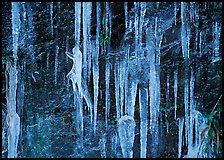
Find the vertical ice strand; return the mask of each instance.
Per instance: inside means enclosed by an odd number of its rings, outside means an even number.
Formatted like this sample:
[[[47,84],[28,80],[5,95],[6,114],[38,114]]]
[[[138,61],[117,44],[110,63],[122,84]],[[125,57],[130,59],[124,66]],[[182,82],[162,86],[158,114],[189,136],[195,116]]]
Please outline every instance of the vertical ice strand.
[[[193,146],[193,138],[194,134],[193,130],[194,126],[195,113],[195,109],[194,94],[194,81],[195,81],[193,68],[191,68],[191,72],[190,85],[190,99],[189,114],[189,122],[190,120],[189,125],[190,125],[189,129],[188,142],[188,146],[189,150],[191,148],[192,150]]]
[[[135,14],[135,55],[137,58],[138,54],[139,40],[139,32],[138,34],[139,30],[139,13],[138,15],[139,7],[139,2],[134,2]]]
[[[98,60],[99,54],[99,41],[100,25],[100,16],[101,12],[100,7],[100,2],[97,2],[96,5],[96,11],[97,11],[96,15],[97,19],[96,36],[96,42],[91,43],[93,44],[92,48],[93,52],[92,56],[93,60],[92,59],[93,67],[93,75],[94,91],[94,128],[94,134],[96,133],[96,129],[97,115],[97,108],[98,98],[98,94],[99,86],[98,88],[99,78],[99,64]]]
[[[11,11],[12,15],[12,28],[13,48],[13,56],[14,62],[10,63],[8,62],[6,65],[6,70],[5,74],[6,78],[6,91],[7,111],[6,122],[8,125],[8,158],[17,158],[17,150],[19,137],[20,129],[20,118],[16,112],[17,105],[16,101],[17,83],[17,63],[18,55],[17,57],[18,49],[18,38],[20,30],[20,3],[18,2],[12,2],[12,7]]]
[[[132,117],[125,115],[120,118],[118,122],[118,130],[120,142],[121,147],[122,151],[123,158],[133,158],[133,149],[132,151],[135,135],[135,127],[136,125],[133,117]]]
[[[177,66],[174,70],[174,108],[175,106],[174,118],[176,119],[177,105],[177,99],[178,85],[178,68]]]
[[[149,75],[149,84],[150,106],[150,112],[149,116],[150,118],[149,123],[150,133],[152,137],[152,146],[151,150],[153,154],[153,155],[151,156],[156,157],[156,149],[154,149],[155,147],[158,143],[158,114],[157,98],[157,91],[156,91],[158,86],[155,84],[157,83],[156,76],[157,72],[156,71],[156,64],[155,57],[156,59],[155,46],[155,30],[153,30],[152,24],[147,30],[146,34],[147,40],[146,38],[147,53],[149,61],[150,70]]]
[[[146,88],[139,88],[139,100],[140,116],[140,143],[141,147],[140,156],[142,158],[146,158],[147,148],[147,132],[148,120],[147,122],[148,116],[148,89]]]
[[[215,45],[214,52],[215,50],[214,54],[215,52],[214,57],[218,57],[220,55],[219,50],[220,42],[220,38],[221,26],[217,21],[215,24],[215,36],[214,47]]]
[[[89,40],[90,34],[91,17],[92,9],[92,2],[83,2],[82,5],[82,16],[83,32],[83,75],[84,81],[88,82],[87,81],[88,69],[91,69],[87,66],[89,62],[88,61],[92,62],[91,61],[90,46],[90,38]],[[88,66],[91,67],[91,66],[92,65]]]
[[[51,33],[53,37],[54,32],[53,19],[53,3],[55,2],[50,2],[50,12],[51,26]]]
[[[58,44],[56,45],[55,58],[55,78],[54,76],[55,85],[57,85],[57,81],[58,69],[58,62],[59,64],[58,60],[59,48]]]
[[[106,67],[105,72],[106,76],[105,74],[106,80],[106,96],[105,94],[106,99],[105,100],[106,102],[105,107],[106,105],[105,115],[106,129],[108,129],[108,120],[110,113],[110,68],[111,64],[110,64],[109,60],[106,60]]]
[[[188,146],[189,140],[188,141],[189,136],[190,124],[189,115],[189,104],[188,106],[189,100],[189,80],[188,76],[189,68],[189,31],[189,26],[187,22],[186,16],[187,12],[187,3],[185,2],[181,2],[181,42],[183,55],[184,61],[184,97],[185,115],[185,133],[186,143],[188,147],[189,145]]]
[[[183,131],[184,127],[183,129],[184,123],[184,118],[179,118],[178,121],[178,131],[179,129],[178,134],[178,158],[181,158],[182,147],[183,139]]]
[[[114,75],[115,83],[114,81],[115,85],[115,93],[116,109],[116,114],[117,118],[120,118],[121,117],[120,104],[120,90],[119,83],[120,85],[119,80],[120,82],[119,78],[120,80],[119,75],[120,75],[119,72],[119,63],[115,63],[114,66]]]

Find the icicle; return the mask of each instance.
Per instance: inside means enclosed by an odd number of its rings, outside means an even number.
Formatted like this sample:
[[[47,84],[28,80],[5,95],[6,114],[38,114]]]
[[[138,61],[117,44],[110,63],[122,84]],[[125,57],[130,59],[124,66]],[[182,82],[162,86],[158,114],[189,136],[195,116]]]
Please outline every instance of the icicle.
[[[167,75],[167,86],[166,99],[166,106],[169,107],[169,87],[170,75]]]
[[[178,85],[178,69],[177,67],[174,71],[174,101],[175,109],[174,118],[176,119],[177,104],[177,99]]]
[[[190,86],[190,109],[189,113],[190,113],[189,117],[190,123],[189,131],[188,140],[188,146],[189,150],[191,148],[193,148],[193,132],[194,116],[195,118],[194,114],[195,110],[194,101],[194,73],[193,69],[191,69],[191,73]]]
[[[101,22],[100,24],[100,16],[101,12],[100,7],[100,2],[97,2],[96,11],[97,11],[96,15],[97,13],[97,20],[96,37],[96,46],[94,47],[92,47],[92,49],[95,48],[95,52],[93,52],[93,57],[92,55],[93,61],[93,72],[94,94],[94,135],[96,132],[96,128],[97,114],[97,110],[98,94],[98,90],[99,74],[99,65],[98,61],[99,51],[99,40],[100,26]]]
[[[156,72],[155,51],[155,45],[154,43],[155,33],[151,25],[150,27],[147,31],[147,36],[146,44],[148,53],[148,57],[150,57],[149,62],[150,67],[149,80],[150,101],[150,132],[152,136],[152,145],[153,147],[151,149],[152,153],[152,157],[156,157],[156,151],[157,151],[156,147],[158,144],[158,122],[159,104],[159,100],[160,102],[159,95],[159,85],[156,84],[161,82],[159,81],[157,81],[158,76],[157,75],[158,73]]]
[[[146,158],[147,148],[147,129],[148,123],[147,121],[148,117],[147,119],[148,109],[148,89],[146,88],[140,88],[139,91],[139,100],[140,116],[140,141],[141,149],[140,158]]]
[[[20,118],[16,112],[16,105],[17,107],[16,101],[17,79],[17,74],[18,72],[16,66],[17,66],[17,62],[18,56],[17,57],[18,49],[18,39],[20,27],[20,3],[16,2],[15,4],[13,1],[11,10],[12,14],[12,28],[13,48],[13,54],[14,62],[13,64],[9,63],[6,64],[6,72],[5,70],[6,76],[6,91],[7,109],[7,113],[6,122],[8,125],[8,158],[17,158],[17,150],[19,137],[20,129]]]
[[[14,64],[18,63],[17,62],[18,56],[17,58],[18,46],[18,39],[20,26],[20,22],[19,18],[20,20],[19,7],[19,2],[18,4],[14,2],[13,4],[12,2],[12,27],[13,43],[13,52]]]
[[[135,127],[136,125],[133,117],[132,117],[125,115],[120,118],[118,122],[118,130],[120,142],[121,147],[123,156],[123,158],[133,158],[133,149],[132,151],[135,135]]]
[[[57,44],[56,48],[55,57],[55,80],[54,78],[55,82],[55,85],[57,85],[57,81],[58,67],[58,60],[59,48]]]
[[[114,70],[115,88],[115,93],[116,107],[116,112],[117,118],[120,118],[121,117],[120,106],[120,90],[119,83],[120,85],[119,81],[120,83],[119,76],[120,74],[119,73],[120,69],[119,71],[119,63],[115,63]]]
[[[139,38],[139,42],[138,46],[139,44],[139,48],[138,63],[139,69],[140,69],[142,65],[141,64],[141,60],[139,60],[144,58],[144,51],[142,49],[142,36],[143,28],[144,18],[146,11],[146,2],[140,2],[140,8],[141,6],[140,15],[140,21],[139,32],[139,36],[138,34]]]
[[[198,48],[198,39],[199,25],[199,5],[195,4],[195,35],[196,33],[195,38],[195,49],[197,52]]]
[[[8,83],[8,85],[6,89],[7,110],[8,113],[7,114],[6,121],[9,127],[8,132],[8,158],[16,158],[17,156],[17,152],[18,142],[20,130],[20,118],[16,112],[16,99],[17,81],[17,71],[16,66],[12,66],[11,64],[7,64],[6,67],[6,83]],[[12,13],[14,13],[13,11]]]
[[[130,116],[134,117],[134,108],[136,100],[137,90],[138,82],[134,81],[132,81],[132,82],[131,86],[132,84],[131,89],[131,98],[132,102],[129,114],[130,114]]]
[[[107,60],[106,65],[106,73],[105,71],[106,76],[105,74],[106,80],[106,101],[105,99],[106,103],[106,107],[105,116],[106,128],[107,130],[107,123],[110,113],[110,86],[109,88],[110,84],[110,66],[111,66],[109,61],[107,59],[106,62]]]
[[[187,22],[186,15],[187,17],[187,3],[185,2],[181,2],[181,23],[182,21],[181,30],[181,37],[182,47],[183,55],[185,62],[189,57],[189,46],[188,48],[189,44],[189,40],[188,40],[190,35],[189,34],[189,28]]]
[[[185,136],[187,144],[188,144],[188,140],[189,128],[190,127],[189,124],[189,117],[188,113],[189,113],[188,103],[189,97],[188,99],[189,94],[189,90],[188,89],[189,85],[188,82],[189,82],[187,78],[185,76],[184,91],[184,99],[185,113]]]
[[[104,134],[103,136],[100,140],[99,145],[101,153],[101,158],[106,158],[106,138]]]
[[[112,12],[110,8],[109,13],[109,29],[110,27],[109,32],[109,37],[111,37],[112,31]]]
[[[88,51],[88,46],[89,42],[88,39],[89,41],[88,28],[89,23],[88,21],[90,20],[89,16],[91,16],[91,8],[89,8],[89,2],[83,2],[83,6],[82,4],[83,10],[83,14],[82,18],[83,22],[83,70],[84,80],[87,81],[87,55],[89,54]]]
[[[202,55],[202,46],[203,42],[202,44],[203,36],[203,31],[200,31],[200,37],[199,46],[200,54],[200,58]]]
[[[47,65],[46,63],[47,67],[46,65],[48,71],[49,69],[49,59],[50,53],[48,51],[47,56]]]
[[[125,58],[124,60],[126,64],[125,69],[126,70],[125,73],[124,78],[125,76],[125,114],[127,114],[130,116],[132,115],[128,114],[129,110],[128,112],[129,109],[127,109],[131,106],[130,91],[129,83],[130,79],[128,78],[129,70],[129,58],[130,46],[129,44],[126,48],[125,46]]]
[[[129,19],[128,14],[128,2],[124,2],[124,6],[125,18],[125,29],[129,28],[128,27],[128,17]]]
[[[50,12],[51,26],[51,33],[53,37],[53,27],[54,29],[53,24],[53,3],[55,2],[50,2]]]
[[[156,110],[155,112],[157,119],[159,115],[160,103],[160,52],[163,36],[163,34],[161,32],[161,26],[159,25],[158,24],[160,20],[156,16],[155,21],[155,33],[154,35],[156,43],[155,54],[155,61],[156,79],[155,88],[156,86],[155,93],[155,108]],[[158,136],[156,133],[154,138],[154,140],[153,138],[155,144],[153,145],[158,145]],[[155,122],[154,127],[155,125],[155,132],[158,132],[158,122]],[[157,154],[157,150],[155,150],[153,156]],[[162,121],[162,118],[161,119]]]
[[[74,105],[76,112],[76,126],[79,136],[77,142],[81,150],[83,149],[83,106],[82,102],[83,94],[88,106],[90,105],[88,100],[88,96],[87,94],[88,92],[86,88],[83,88],[87,86],[86,85],[84,81],[82,81],[82,75],[81,77],[82,67],[82,54],[78,46],[75,46],[73,49],[73,54],[67,53],[66,52],[67,56],[73,60],[73,65],[71,70],[67,75],[67,77],[71,79],[72,81],[74,97]]]
[[[79,46],[80,40],[80,32],[81,18],[81,2],[75,2],[75,42],[76,46]]]
[[[178,2],[174,2],[174,12],[175,20],[175,24],[176,26],[176,22],[177,12],[177,4],[176,3]]]
[[[105,22],[104,26],[105,28],[105,32],[107,36],[110,34],[109,31],[108,26],[109,28],[109,23],[108,25],[109,19],[109,2],[105,2],[105,11],[106,9],[105,14]],[[104,48],[103,46],[104,52],[102,53],[107,54],[108,54],[108,50],[109,52],[110,47],[109,46],[107,47],[105,43],[104,41]],[[106,48],[107,48],[109,49],[107,50]]]
[[[84,35],[84,30],[86,30],[86,41],[85,46],[83,49],[84,54],[86,54],[86,58],[85,58],[87,62],[86,62],[85,66],[87,67],[85,72],[84,73],[85,76],[86,74],[87,82],[90,82],[91,68],[91,49],[90,51],[91,45],[91,22],[92,6],[92,2],[84,2],[85,4],[85,6],[83,9],[85,8],[85,14],[83,10],[83,22],[84,21],[86,26],[84,27],[83,25],[83,33]],[[84,49],[86,46],[85,52],[84,50]],[[84,20],[85,18],[85,22]],[[83,24],[84,26],[84,23]]]
[[[215,40],[214,44],[215,48],[214,47],[215,53],[215,55],[214,53],[215,57],[218,57],[220,53],[219,53],[220,39],[221,26],[217,21],[215,24]]]
[[[139,2],[134,2],[135,12],[135,55],[137,58],[138,54],[139,40],[139,32],[138,34],[139,31],[139,27],[138,29],[139,23],[139,13],[138,15]]]
[[[67,33],[66,38],[66,53],[69,52],[69,37]],[[68,56],[66,56],[66,63],[68,63]]]
[[[183,130],[184,122],[184,118],[179,118],[178,121],[179,119],[178,130],[179,128],[178,139],[178,158],[181,158],[181,150],[182,152],[181,148],[182,149],[183,135]]]
[[[119,66],[120,72],[120,76],[119,74],[120,78],[120,104],[121,110],[120,108],[121,114],[122,117],[124,114],[124,90],[125,76],[125,71],[126,73],[125,67],[125,63],[124,61],[120,61],[122,62],[118,62],[120,63],[120,68]]]

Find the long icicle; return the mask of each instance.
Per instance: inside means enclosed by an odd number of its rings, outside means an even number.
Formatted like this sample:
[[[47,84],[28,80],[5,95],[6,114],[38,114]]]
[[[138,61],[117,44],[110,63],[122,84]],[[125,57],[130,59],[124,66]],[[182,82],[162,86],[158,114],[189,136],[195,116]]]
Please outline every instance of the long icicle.
[[[174,71],[174,104],[175,108],[174,117],[176,119],[177,105],[177,99],[178,85],[178,68],[176,67]]]
[[[146,158],[147,148],[147,129],[148,123],[147,119],[148,115],[148,89],[146,88],[139,88],[139,100],[140,116],[140,143],[141,147],[140,158]]]
[[[11,10],[12,14],[12,27],[13,47],[13,53],[14,63],[9,63],[9,61],[6,65],[6,90],[7,110],[7,114],[6,121],[9,127],[8,130],[9,134],[8,135],[8,158],[17,158],[17,150],[19,137],[20,129],[20,118],[18,114],[16,112],[16,100],[17,80],[17,65],[18,55],[17,57],[18,49],[18,38],[20,30],[20,11],[19,13],[20,7],[20,3],[14,3],[13,1]]]
[[[93,78],[94,84],[94,135],[96,132],[96,128],[97,114],[97,110],[98,94],[98,90],[99,74],[99,66],[98,62],[99,50],[99,40],[100,26],[101,22],[100,24],[100,16],[101,12],[100,7],[100,2],[97,2],[96,8],[97,14],[96,12],[97,16],[97,20],[96,37],[96,41],[95,52],[93,54],[93,76],[94,80]]]

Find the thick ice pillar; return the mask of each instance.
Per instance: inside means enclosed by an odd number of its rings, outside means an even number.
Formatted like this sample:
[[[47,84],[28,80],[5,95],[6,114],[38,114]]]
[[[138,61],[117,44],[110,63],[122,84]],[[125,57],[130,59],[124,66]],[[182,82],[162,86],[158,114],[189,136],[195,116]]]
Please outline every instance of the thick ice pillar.
[[[133,117],[132,117],[125,115],[120,118],[118,122],[118,128],[120,143],[122,150],[123,158],[132,158],[133,156],[133,151],[132,149],[134,141],[135,133],[135,127],[136,125],[134,120]]]

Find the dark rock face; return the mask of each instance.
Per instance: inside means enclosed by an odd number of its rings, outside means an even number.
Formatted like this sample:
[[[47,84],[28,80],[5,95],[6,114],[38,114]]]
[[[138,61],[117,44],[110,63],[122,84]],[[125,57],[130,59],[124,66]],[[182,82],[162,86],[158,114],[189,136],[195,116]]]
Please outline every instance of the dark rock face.
[[[174,80],[173,71],[178,66],[178,102],[177,117],[183,117],[185,113],[184,108],[184,91],[185,69],[181,43],[181,4],[176,1],[176,16],[174,10],[174,3],[168,2],[159,3],[153,2],[147,4],[144,18],[142,22],[142,35],[140,36],[142,52],[140,57],[134,56],[136,52],[135,41],[135,15],[139,18],[139,26],[140,28],[141,7],[139,6],[135,10],[135,3],[129,1],[127,6],[128,14],[128,28],[125,28],[125,14],[123,2],[100,2],[101,9],[100,22],[100,31],[104,29],[102,22],[106,15],[106,5],[109,5],[111,14],[111,29],[110,45],[106,43],[100,47],[99,64],[99,83],[97,135],[94,137],[87,104],[83,100],[84,128],[84,150],[79,149],[79,135],[75,134],[75,122],[77,106],[74,106],[74,94],[70,80],[66,76],[72,67],[72,62],[65,54],[67,44],[70,53],[75,44],[75,11],[74,3],[58,2],[53,2],[53,21],[54,33],[51,32],[50,2],[21,3],[20,13],[21,27],[19,32],[18,69],[17,111],[21,119],[21,131],[18,150],[19,157],[101,157],[99,141],[106,132],[106,150],[107,157],[122,158],[119,137],[116,131],[116,123],[110,119],[116,114],[115,81],[115,64],[121,66],[128,63],[129,67],[125,69],[129,82],[138,82],[138,87],[149,87],[150,71],[147,41],[149,29],[157,30],[157,37],[161,37],[160,52],[160,75],[161,107],[166,109],[167,118],[162,110],[160,114],[162,121],[159,131],[163,133],[160,137],[161,144],[158,148],[158,157],[177,157],[178,128],[174,121]],[[220,32],[219,55],[220,60],[214,61],[214,42],[215,37],[214,28],[216,22],[222,26],[221,16],[222,14],[221,3],[212,2],[200,3],[195,3],[194,8],[189,7],[191,3],[187,3],[188,11],[185,16],[190,26],[189,68],[193,69],[195,77],[194,92],[194,98],[198,104],[196,109],[204,113],[211,112],[221,94],[222,83],[221,79],[222,75],[221,69],[222,65],[222,32]],[[2,1],[2,89],[6,89],[5,63],[12,60],[12,48],[13,44],[12,33],[11,3]],[[106,84],[105,79],[106,63],[111,63],[109,89],[110,97],[109,132],[105,127]],[[140,153],[139,95],[137,90],[135,109],[136,128],[133,157],[139,157]],[[96,3],[92,2],[91,33],[90,38],[93,42],[96,38],[97,19],[96,14]],[[86,86],[93,104],[94,99],[93,70],[90,75],[90,79]],[[4,152],[2,157],[7,157],[7,139],[5,121],[3,116],[3,135],[4,143],[2,143]],[[6,93],[2,92],[2,107],[3,115],[7,114]],[[57,83],[55,86],[55,58],[57,45],[59,48],[57,74]],[[80,49],[83,53],[83,22],[81,22]],[[168,74],[170,77],[170,90],[169,100],[166,99]],[[198,7],[198,15],[194,15],[191,21],[191,8],[195,11]],[[165,120],[170,122],[170,132],[166,134],[166,124]],[[148,132],[148,147],[150,147],[151,136]],[[69,114],[74,117],[73,121],[64,116]],[[36,59],[32,59],[30,47],[33,47],[33,54]],[[149,149],[147,157],[152,155]],[[155,39],[155,47],[159,43]],[[33,22],[33,27],[28,23]],[[221,106],[219,101],[217,108]],[[22,90],[24,83],[24,93]],[[190,80],[190,72],[188,75]]]

